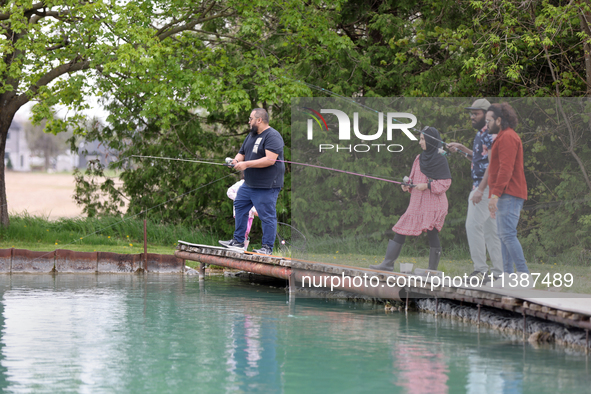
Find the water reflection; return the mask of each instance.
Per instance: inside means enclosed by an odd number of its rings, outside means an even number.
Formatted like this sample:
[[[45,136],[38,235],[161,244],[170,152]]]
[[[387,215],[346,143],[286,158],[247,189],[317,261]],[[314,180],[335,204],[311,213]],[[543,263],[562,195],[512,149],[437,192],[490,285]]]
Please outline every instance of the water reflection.
[[[2,335],[0,339],[0,386],[7,392],[213,392],[364,392],[369,391],[401,393],[498,393],[587,392],[591,382],[585,356],[563,348],[534,348],[506,335],[454,321],[411,313],[385,315],[381,308],[340,302],[296,298],[297,311],[284,291],[225,279],[200,280],[175,276],[95,275],[13,275],[0,277]]]
[[[408,393],[413,393],[420,394],[424,393],[443,394],[448,393],[448,388],[447,383],[449,371],[446,364],[443,353],[439,351],[433,346],[422,343],[424,338],[415,338],[421,341],[406,343],[402,343],[392,350],[396,353],[392,356],[395,360],[393,374],[397,379],[397,385],[406,388]]]
[[[277,331],[275,322],[271,320],[262,320],[257,316],[246,314],[245,316],[237,317],[232,324],[230,347],[227,351],[227,361],[229,376],[228,380],[231,384],[227,389],[245,392],[276,392],[280,385],[279,367],[276,356]]]
[[[118,371],[107,368],[112,357],[117,357],[118,349],[125,340],[125,332],[121,329],[125,322],[127,308],[122,295],[113,289],[100,287],[100,283],[95,282],[92,289],[88,289],[86,280],[82,286],[73,289],[63,288],[58,281],[50,276],[34,277],[32,288],[18,280],[3,292],[4,321],[2,333],[2,367],[6,369],[7,392],[29,391],[33,387],[36,391],[42,382],[47,381],[53,382],[52,390],[57,391],[84,391],[84,387],[94,384],[96,377],[100,376],[116,388],[120,379]]]

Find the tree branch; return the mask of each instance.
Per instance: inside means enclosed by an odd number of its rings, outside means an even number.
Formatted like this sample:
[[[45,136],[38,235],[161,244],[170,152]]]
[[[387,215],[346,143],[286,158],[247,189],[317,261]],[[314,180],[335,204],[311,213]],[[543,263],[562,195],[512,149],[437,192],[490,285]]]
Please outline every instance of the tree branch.
[[[25,16],[27,13],[30,13],[42,8],[46,6],[45,5],[44,2],[40,2],[32,5],[31,8],[25,10],[24,12]],[[11,13],[7,13],[5,14],[0,14],[0,20],[6,20],[10,18],[12,14]]]
[[[235,12],[225,14],[217,14],[210,17],[205,18],[196,20],[170,30],[166,32],[156,36],[160,41],[164,40],[168,37],[179,33],[185,31],[191,30],[198,24],[211,20],[225,17],[229,17],[235,15]],[[222,12],[226,11],[229,8],[225,8]]]
[[[31,97],[37,93],[40,87],[47,85],[55,79],[65,74],[83,70],[90,68],[90,61],[82,61],[80,62],[73,62],[61,65],[51,70],[44,75],[33,85],[25,92],[18,96],[14,103],[19,107],[20,107],[29,101]]]
[[[234,36],[222,34],[214,32],[202,31],[204,30],[196,29],[192,29],[191,31],[210,35],[214,35],[219,37],[223,37],[242,42],[246,45],[260,49],[262,51],[264,51],[264,49],[258,45],[254,44],[255,43],[248,42],[240,38]],[[268,50],[268,52],[272,54],[273,56],[278,58],[278,56],[272,51]]]
[[[160,37],[160,35],[180,21],[183,20],[189,19],[190,16],[193,12],[193,10],[189,10],[185,15],[185,16],[180,19],[173,18],[173,20],[158,30],[155,35]],[[216,3],[216,1],[213,1],[207,9],[203,12],[201,14],[202,17],[208,14]]]

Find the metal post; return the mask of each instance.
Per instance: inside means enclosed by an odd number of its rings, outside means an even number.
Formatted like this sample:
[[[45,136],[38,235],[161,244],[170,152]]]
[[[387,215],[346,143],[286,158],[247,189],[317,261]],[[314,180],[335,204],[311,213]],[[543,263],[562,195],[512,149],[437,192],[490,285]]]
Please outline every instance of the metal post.
[[[436,317],[438,314],[438,297],[436,297],[435,313]]]
[[[289,278],[289,295],[295,294],[296,287],[295,278],[295,271],[292,267],[291,270]]]
[[[147,256],[147,221],[148,220],[144,219],[144,271],[148,273],[148,269],[147,265],[148,261]]]
[[[585,353],[588,354],[589,350],[589,329],[584,330],[586,331],[586,344]]]
[[[296,274],[295,270],[292,266],[288,279],[288,300],[289,316],[295,316],[296,312]]]
[[[405,313],[407,313],[408,309],[408,297],[409,291],[407,290],[406,296],[406,300]]]
[[[206,264],[201,262],[200,261],[198,273],[199,273],[199,279],[202,280],[205,278],[205,270]]]
[[[482,305],[478,304],[478,313],[477,326],[480,326],[480,320],[481,310],[481,306]]]
[[[522,310],[523,318],[523,335],[525,339],[526,333],[526,315],[525,310]]]

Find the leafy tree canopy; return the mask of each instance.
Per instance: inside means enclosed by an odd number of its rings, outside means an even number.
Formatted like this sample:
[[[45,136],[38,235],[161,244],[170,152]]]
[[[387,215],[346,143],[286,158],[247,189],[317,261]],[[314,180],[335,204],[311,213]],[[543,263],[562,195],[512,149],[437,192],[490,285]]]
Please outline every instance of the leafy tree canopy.
[[[168,128],[187,108],[201,108],[208,112],[221,112],[228,118],[250,108],[253,96],[260,102],[277,102],[284,96],[308,94],[308,90],[290,79],[290,64],[312,54],[322,53],[326,46],[346,47],[348,42],[327,28],[326,5],[318,0],[307,4],[292,0],[243,2],[206,0],[198,1],[79,1],[38,2],[18,0],[1,0],[0,5],[0,127],[0,156],[4,153],[7,130],[17,110],[29,101],[35,101],[34,120],[48,119],[46,130],[55,133],[65,130],[67,123],[72,124],[78,132],[82,132],[80,111],[87,108],[85,97],[89,94],[103,96],[106,102],[122,104],[112,108],[112,119],[125,119],[133,116],[146,125],[148,120],[160,128]],[[8,225],[3,162],[0,165],[0,223]],[[70,111],[65,119],[53,117],[52,107],[57,104],[65,105]],[[339,1],[330,3],[335,11],[341,6]],[[236,46],[248,48],[245,52],[236,51]],[[130,101],[138,101],[137,105],[129,106]]]

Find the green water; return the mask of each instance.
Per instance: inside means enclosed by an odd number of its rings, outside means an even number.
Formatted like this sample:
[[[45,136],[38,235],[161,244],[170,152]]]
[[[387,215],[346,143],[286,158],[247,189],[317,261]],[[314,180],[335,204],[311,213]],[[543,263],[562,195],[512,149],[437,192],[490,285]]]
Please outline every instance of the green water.
[[[355,393],[359,392],[418,393],[587,393],[591,391],[591,376],[588,358],[582,353],[559,347],[536,348],[497,332],[423,314],[385,314],[381,307],[315,299],[298,299],[290,306],[284,290],[252,285],[234,279],[212,278],[200,283],[196,277],[116,275],[0,275],[1,306],[0,387],[4,392],[59,392],[108,393],[116,392],[281,393]]]

